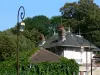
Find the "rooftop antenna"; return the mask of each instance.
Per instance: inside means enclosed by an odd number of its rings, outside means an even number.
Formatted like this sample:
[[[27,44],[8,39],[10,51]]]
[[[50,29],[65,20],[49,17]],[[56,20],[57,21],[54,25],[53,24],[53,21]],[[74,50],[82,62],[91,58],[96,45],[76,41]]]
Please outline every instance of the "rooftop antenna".
[[[81,35],[80,28],[79,26],[79,35]]]
[[[80,28],[79,26],[79,30],[78,35],[79,37],[83,37],[81,35]]]
[[[70,32],[70,26],[69,24],[68,32]]]
[[[56,33],[56,28],[55,24],[50,24],[52,25],[48,28],[53,31],[53,35],[57,34]]]
[[[55,26],[53,30],[54,31],[53,35],[57,34],[56,33],[55,30]]]

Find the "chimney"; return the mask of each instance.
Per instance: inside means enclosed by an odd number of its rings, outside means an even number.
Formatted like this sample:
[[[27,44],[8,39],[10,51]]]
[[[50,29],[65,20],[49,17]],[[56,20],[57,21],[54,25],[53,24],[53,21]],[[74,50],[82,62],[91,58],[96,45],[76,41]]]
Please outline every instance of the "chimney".
[[[40,41],[39,46],[41,46],[46,42],[45,39],[44,35],[42,34],[40,34],[40,38],[39,39]]]
[[[56,27],[58,28],[58,32],[60,40],[62,43],[65,39],[66,41],[66,31],[63,25]]]

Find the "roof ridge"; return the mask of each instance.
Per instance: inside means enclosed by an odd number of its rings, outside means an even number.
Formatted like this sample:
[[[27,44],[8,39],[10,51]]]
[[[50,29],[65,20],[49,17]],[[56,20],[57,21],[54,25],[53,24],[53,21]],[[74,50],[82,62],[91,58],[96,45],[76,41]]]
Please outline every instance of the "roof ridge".
[[[33,53],[29,59],[30,60],[33,56],[38,55],[36,54],[40,52],[40,50],[36,51],[34,54]]]

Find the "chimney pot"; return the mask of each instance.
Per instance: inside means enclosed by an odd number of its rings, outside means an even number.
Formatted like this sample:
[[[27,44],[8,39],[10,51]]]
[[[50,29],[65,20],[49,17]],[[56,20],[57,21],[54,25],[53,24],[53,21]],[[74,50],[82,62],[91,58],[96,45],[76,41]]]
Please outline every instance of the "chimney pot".
[[[40,39],[39,47],[40,46],[42,46],[45,42],[45,38],[43,34],[41,34],[39,39]]]
[[[58,27],[59,35],[61,41],[67,40],[66,39],[66,32],[63,25],[62,25]]]

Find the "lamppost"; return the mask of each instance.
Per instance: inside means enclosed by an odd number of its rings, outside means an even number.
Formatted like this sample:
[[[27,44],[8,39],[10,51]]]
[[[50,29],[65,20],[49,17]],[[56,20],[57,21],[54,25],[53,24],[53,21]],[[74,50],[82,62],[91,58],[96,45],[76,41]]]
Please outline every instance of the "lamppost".
[[[25,16],[25,10],[23,6],[21,6],[18,11],[17,20],[17,75],[19,75],[20,74],[19,69],[19,38],[20,32],[24,31],[25,23],[24,24],[23,20]],[[19,23],[19,17],[21,19],[21,23]],[[22,8],[22,12],[21,10]]]

